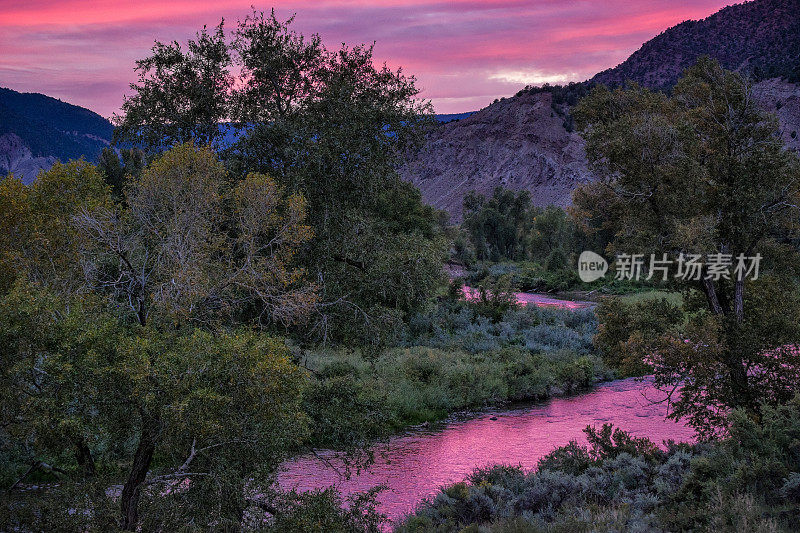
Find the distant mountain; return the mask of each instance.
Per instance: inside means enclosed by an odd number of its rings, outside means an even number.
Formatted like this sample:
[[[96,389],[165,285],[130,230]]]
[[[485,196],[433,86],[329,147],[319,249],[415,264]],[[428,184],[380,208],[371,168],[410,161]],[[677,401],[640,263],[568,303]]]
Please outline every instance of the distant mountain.
[[[102,148],[109,145],[113,129],[110,122],[92,111],[37,93],[22,93],[0,87],[0,174],[11,172],[26,182],[32,182],[39,170],[49,168],[55,160],[65,161],[82,157],[91,161],[96,160]]]
[[[630,79],[650,88],[668,88],[675,84],[684,69],[692,65],[700,55],[708,55],[718,60],[725,68],[742,72],[758,80],[781,77],[791,82],[800,81],[800,0],[757,0],[727,7],[700,21],[689,20],[670,28],[646,43],[621,64],[596,75],[592,80],[607,85],[619,85]]]
[[[441,124],[430,136],[427,145],[400,172],[404,178],[419,187],[426,202],[451,213],[455,221],[460,220],[463,197],[471,189],[487,193],[497,186],[529,190],[536,205],[569,205],[572,191],[580,183],[593,179],[587,168],[582,138],[572,131],[571,107],[596,83],[618,85],[630,80],[654,89],[667,89],[675,83],[684,69],[692,65],[700,55],[711,55],[727,68],[740,71],[759,80],[753,90],[766,109],[778,115],[784,140],[791,149],[800,150],[800,85],[793,82],[800,81],[800,0],[755,0],[725,8],[702,21],[686,21],[665,31],[648,42],[617,67],[601,72],[590,80],[563,87],[526,88],[513,97],[503,99],[461,120]]]
[[[446,123],[459,120],[466,118],[475,113],[474,111],[470,112],[459,113],[449,114],[436,114],[435,117],[438,122],[442,123]]]

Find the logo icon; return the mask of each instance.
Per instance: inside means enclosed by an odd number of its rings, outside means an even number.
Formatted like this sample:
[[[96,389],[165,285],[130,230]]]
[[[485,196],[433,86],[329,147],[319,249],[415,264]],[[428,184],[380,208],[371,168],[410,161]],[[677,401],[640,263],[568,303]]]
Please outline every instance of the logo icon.
[[[603,277],[608,269],[608,262],[601,256],[591,251],[583,251],[580,255],[578,261],[578,273],[580,278],[583,282],[590,283]]]

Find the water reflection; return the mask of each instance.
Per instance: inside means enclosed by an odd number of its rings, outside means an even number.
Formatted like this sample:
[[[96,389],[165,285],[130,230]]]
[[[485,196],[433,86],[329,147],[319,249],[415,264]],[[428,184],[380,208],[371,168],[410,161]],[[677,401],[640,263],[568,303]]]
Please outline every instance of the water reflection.
[[[377,448],[385,452],[369,470],[346,480],[341,479],[335,470],[316,457],[301,457],[289,463],[279,478],[282,487],[306,490],[334,485],[345,495],[384,483],[390,488],[379,496],[382,511],[394,520],[411,511],[420,500],[435,493],[438,487],[462,480],[476,467],[497,463],[520,465],[528,469],[533,468],[542,456],[571,440],[585,441],[582,431],[586,426],[610,422],[636,436],[647,437],[659,444],[664,440],[691,441],[694,433],[686,426],[665,419],[667,405],[653,402],[663,397],[649,382],[627,379],[601,385],[589,393],[574,397],[557,399],[537,406],[501,411],[488,411],[473,419],[449,423],[439,430],[417,432],[394,438],[387,445]],[[336,464],[336,455],[329,452],[321,455]]]

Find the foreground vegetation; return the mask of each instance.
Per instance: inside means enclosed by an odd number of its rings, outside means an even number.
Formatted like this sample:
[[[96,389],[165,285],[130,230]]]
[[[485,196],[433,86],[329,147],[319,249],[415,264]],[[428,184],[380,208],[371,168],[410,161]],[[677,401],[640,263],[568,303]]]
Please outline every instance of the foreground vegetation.
[[[534,472],[525,472],[515,466],[497,466],[476,470],[467,481],[449,486],[424,503],[396,529],[401,532],[421,532],[478,531],[490,533],[535,532],[644,531],[786,532],[795,531],[800,515],[800,396],[784,406],[764,409],[762,421],[756,422],[743,411],[732,412],[729,436],[722,441],[702,444],[668,444],[664,450],[645,439],[633,438],[609,425],[586,429],[589,447],[573,442],[543,458]]]

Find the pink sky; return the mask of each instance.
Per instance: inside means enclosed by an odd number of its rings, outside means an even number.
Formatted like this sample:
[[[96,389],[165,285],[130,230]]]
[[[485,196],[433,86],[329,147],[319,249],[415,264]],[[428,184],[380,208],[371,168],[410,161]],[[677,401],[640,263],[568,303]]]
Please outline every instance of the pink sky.
[[[526,85],[584,80],[603,69],[617,65],[647,40],[682,20],[703,18],[734,2],[722,0],[465,0],[445,2],[434,0],[391,0],[370,2],[358,0],[290,0],[264,4],[249,0],[149,0],[122,2],[111,0],[0,0],[0,85],[20,91],[41,92],[109,116],[118,109],[134,75],[134,61],[147,55],[154,40],[185,40],[204,24],[214,26],[225,16],[228,28],[249,12],[250,4],[263,11],[274,7],[280,19],[296,13],[295,29],[303,33],[319,33],[328,46],[376,42],[375,58],[416,75],[424,97],[432,100],[438,114],[480,109],[498,97],[511,95]]]

